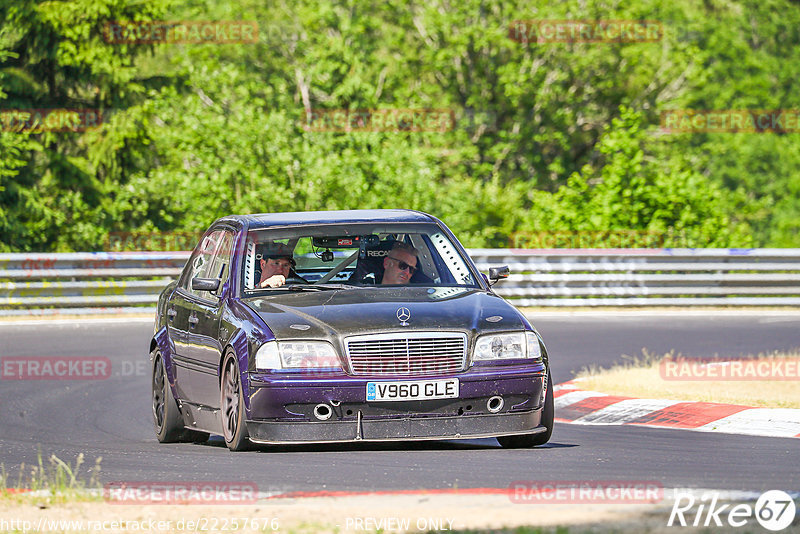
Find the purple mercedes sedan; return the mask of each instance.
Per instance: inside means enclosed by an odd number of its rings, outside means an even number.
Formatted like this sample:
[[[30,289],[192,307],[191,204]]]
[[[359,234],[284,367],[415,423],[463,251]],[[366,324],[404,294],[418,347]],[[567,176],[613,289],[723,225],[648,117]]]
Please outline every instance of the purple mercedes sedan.
[[[547,351],[539,334],[519,311],[491,290],[492,284],[508,276],[508,267],[490,268],[488,276],[480,274],[458,240],[442,222],[428,214],[407,210],[356,210],[348,211],[282,213],[224,217],[214,222],[201,238],[177,280],[166,287],[160,296],[150,351],[152,366],[152,403],[156,435],[161,442],[205,441],[210,433],[222,435],[231,451],[243,450],[254,444],[289,444],[364,441],[494,438],[504,447],[529,447],[547,443],[553,430],[554,406]]]

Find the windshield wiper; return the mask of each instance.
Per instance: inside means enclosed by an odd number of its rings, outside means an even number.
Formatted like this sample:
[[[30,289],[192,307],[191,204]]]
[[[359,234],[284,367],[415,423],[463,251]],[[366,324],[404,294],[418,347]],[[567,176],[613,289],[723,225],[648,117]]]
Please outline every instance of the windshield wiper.
[[[272,288],[269,287],[257,289],[272,291],[313,291],[336,290],[347,290],[365,287],[371,288],[376,286],[371,286],[367,285],[363,286],[358,286],[350,284],[328,283],[311,283],[307,284],[289,284]]]
[[[311,284],[311,288],[312,287],[323,289],[334,290],[344,290],[353,289],[357,286],[351,284],[333,283],[318,283],[316,284]]]
[[[300,284],[289,284],[273,288],[273,289],[277,290],[300,291],[321,291],[323,288],[317,288],[312,285]]]
[[[326,283],[318,284],[309,283],[311,284],[289,284],[272,289],[294,291],[312,291],[335,290],[344,290],[353,288],[357,286],[346,284]]]

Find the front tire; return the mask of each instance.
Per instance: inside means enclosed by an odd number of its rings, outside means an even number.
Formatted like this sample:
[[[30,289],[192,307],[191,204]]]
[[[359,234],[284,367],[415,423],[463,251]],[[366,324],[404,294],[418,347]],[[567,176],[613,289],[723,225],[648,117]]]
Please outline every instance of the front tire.
[[[162,357],[160,353],[155,351],[152,380],[152,391],[154,426],[158,441],[162,443],[187,442],[203,443],[209,439],[209,433],[184,428],[183,420],[171,390]]]
[[[503,448],[528,448],[543,445],[549,441],[552,434],[554,423],[554,403],[553,386],[549,369],[547,375],[547,389],[545,397],[545,402],[542,413],[541,424],[545,426],[547,430],[545,432],[534,434],[498,437],[497,440]]]
[[[180,442],[184,431],[182,419],[167,378],[166,371],[160,352],[155,352],[152,376],[152,401],[155,431],[159,442],[164,443]]]
[[[224,361],[220,391],[221,396],[220,409],[222,420],[223,434],[226,444],[231,451],[240,451],[247,450],[250,444],[245,419],[244,401],[241,378],[237,361],[233,353],[228,353]]]

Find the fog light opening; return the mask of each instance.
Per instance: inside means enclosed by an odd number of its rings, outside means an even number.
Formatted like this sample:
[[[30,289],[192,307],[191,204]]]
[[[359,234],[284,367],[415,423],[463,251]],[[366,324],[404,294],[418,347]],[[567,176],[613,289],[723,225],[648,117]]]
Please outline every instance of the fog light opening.
[[[326,404],[317,404],[314,409],[314,415],[317,419],[322,421],[327,420],[332,416],[332,409]]]
[[[492,396],[487,402],[487,410],[491,413],[496,413],[503,409],[504,403],[504,399],[500,396]]]

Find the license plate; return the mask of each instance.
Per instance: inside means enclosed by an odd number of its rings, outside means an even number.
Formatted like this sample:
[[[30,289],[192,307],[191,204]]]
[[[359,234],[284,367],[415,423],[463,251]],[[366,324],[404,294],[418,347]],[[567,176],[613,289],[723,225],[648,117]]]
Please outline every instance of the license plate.
[[[459,398],[459,381],[456,377],[452,379],[446,379],[423,381],[368,382],[366,388],[367,401],[389,401],[422,400],[454,398]]]

